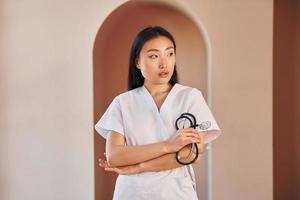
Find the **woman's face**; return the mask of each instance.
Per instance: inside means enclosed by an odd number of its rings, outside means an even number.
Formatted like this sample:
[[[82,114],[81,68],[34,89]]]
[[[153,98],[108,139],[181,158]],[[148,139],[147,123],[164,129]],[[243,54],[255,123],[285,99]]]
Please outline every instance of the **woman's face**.
[[[174,46],[171,40],[166,37],[162,36],[158,36],[147,41],[141,49],[139,57],[136,62],[136,66],[140,69],[142,74],[145,79],[145,82],[148,82],[152,84],[163,84],[168,83],[171,78],[173,74],[175,63],[175,53]]]

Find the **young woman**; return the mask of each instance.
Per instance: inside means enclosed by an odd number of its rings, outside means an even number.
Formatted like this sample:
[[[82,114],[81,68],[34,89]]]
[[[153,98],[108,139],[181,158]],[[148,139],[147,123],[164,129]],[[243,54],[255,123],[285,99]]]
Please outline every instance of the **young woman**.
[[[113,199],[118,200],[164,199],[169,200],[183,199],[194,200],[198,199],[195,189],[195,180],[191,163],[200,161],[203,145],[210,142],[220,135],[221,131],[204,99],[200,90],[187,86],[182,85],[177,82],[176,61],[176,45],[173,36],[162,27],[156,26],[146,28],[138,33],[133,43],[130,56],[128,84],[128,91],[120,94],[115,97],[101,118],[95,126],[96,131],[106,139],[106,159],[99,159],[99,165],[106,170],[118,173]],[[183,113],[188,113],[192,115],[183,117]]]

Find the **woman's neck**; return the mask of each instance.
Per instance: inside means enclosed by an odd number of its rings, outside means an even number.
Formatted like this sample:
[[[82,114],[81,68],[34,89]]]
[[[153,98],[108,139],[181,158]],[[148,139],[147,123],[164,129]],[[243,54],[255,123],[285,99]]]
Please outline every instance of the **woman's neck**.
[[[154,84],[146,82],[145,81],[144,85],[147,90],[148,90],[151,95],[151,96],[155,96],[163,93],[167,93],[171,90],[173,86],[169,83],[161,84]]]

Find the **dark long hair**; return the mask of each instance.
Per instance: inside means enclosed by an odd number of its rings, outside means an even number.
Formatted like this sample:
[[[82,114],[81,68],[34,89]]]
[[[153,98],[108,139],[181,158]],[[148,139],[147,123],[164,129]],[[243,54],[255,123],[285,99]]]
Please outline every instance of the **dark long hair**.
[[[141,50],[144,44],[149,40],[156,37],[160,36],[164,36],[171,40],[174,46],[174,50],[176,54],[176,46],[174,38],[168,31],[163,28],[159,26],[149,26],[144,29],[138,33],[135,39],[131,48],[130,58],[129,63],[128,84],[128,90],[131,90],[141,86],[144,84],[144,78],[139,68],[136,67],[136,60],[139,56]],[[169,81],[169,83],[173,85],[178,82],[176,66],[176,64],[175,63],[173,75]]]

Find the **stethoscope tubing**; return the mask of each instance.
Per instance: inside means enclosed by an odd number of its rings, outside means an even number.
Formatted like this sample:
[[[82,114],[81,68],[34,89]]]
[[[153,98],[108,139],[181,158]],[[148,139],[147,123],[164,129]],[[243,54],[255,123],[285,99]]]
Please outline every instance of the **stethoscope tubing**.
[[[179,120],[185,119],[189,121],[190,123],[190,127],[188,128],[194,128],[195,130],[197,126],[199,126],[200,125],[196,123],[196,119],[194,115],[190,113],[183,113],[176,119],[175,124],[176,130],[179,130],[178,124]],[[184,162],[180,161],[179,151],[177,152],[176,153],[176,161],[182,165],[189,165],[193,163],[197,160],[199,151],[198,147],[196,143],[192,143],[192,148],[190,154],[193,150],[194,147],[195,149],[195,154],[196,154],[194,158],[189,162]]]

